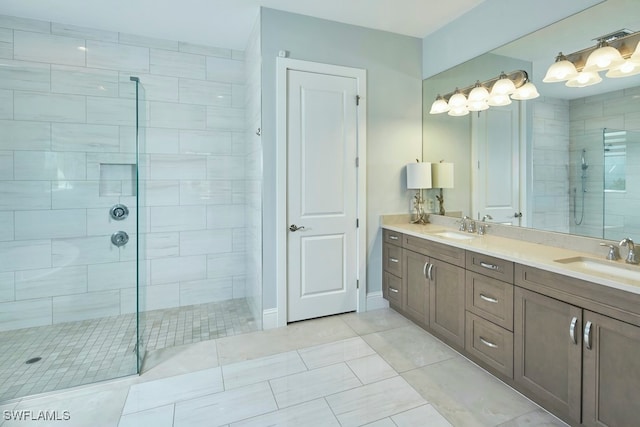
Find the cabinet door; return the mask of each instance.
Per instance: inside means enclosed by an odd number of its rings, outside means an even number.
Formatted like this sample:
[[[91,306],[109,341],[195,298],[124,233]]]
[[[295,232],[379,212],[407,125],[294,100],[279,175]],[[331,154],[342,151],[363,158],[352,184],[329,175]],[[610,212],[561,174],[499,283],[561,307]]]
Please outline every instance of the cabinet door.
[[[463,348],[465,340],[465,269],[431,258],[430,263],[434,266],[427,270],[431,272],[430,289],[430,327],[433,332],[439,335],[451,344]]]
[[[640,418],[640,406],[638,402],[640,398],[640,328],[608,317],[585,311],[584,318],[585,326],[590,325],[589,335],[584,328],[583,363],[583,424],[589,426],[597,426],[618,427],[638,425]]]
[[[428,325],[428,301],[429,295],[428,282],[426,276],[426,267],[430,258],[408,250],[403,250],[403,264],[404,270],[402,279],[404,283],[403,309],[408,316],[421,325]]]
[[[529,396],[560,417],[580,422],[581,388],[581,324],[582,310],[566,303],[517,287],[514,291],[515,300],[514,315],[514,378],[517,384],[527,390]],[[574,327],[571,334],[572,322]]]

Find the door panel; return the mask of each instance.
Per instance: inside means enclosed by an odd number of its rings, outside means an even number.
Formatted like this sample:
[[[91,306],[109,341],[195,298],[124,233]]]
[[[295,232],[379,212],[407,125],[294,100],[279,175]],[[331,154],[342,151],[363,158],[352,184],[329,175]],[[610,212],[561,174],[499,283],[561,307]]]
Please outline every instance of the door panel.
[[[429,294],[430,314],[429,324],[431,329],[452,344],[460,348],[464,347],[465,335],[465,269],[438,260],[430,259],[432,266],[431,271],[430,290]]]
[[[403,250],[403,269],[404,291],[403,310],[417,322],[421,325],[428,325],[429,317],[428,311],[429,309],[429,283],[425,275],[429,258],[423,255],[407,250]]]
[[[304,227],[288,233],[288,292],[288,322],[356,310],[357,304],[356,220],[357,214],[357,112],[356,108],[357,82],[354,78],[308,72],[289,70],[287,74],[287,212],[288,224]]]

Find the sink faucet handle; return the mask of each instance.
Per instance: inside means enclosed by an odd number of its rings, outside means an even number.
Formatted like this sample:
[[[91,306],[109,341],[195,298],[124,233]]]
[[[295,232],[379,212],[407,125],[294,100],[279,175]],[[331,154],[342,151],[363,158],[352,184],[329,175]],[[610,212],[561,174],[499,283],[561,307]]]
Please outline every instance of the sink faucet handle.
[[[639,264],[640,260],[635,252],[635,248],[633,240],[632,241],[629,237],[622,239],[618,246],[628,246],[628,254],[626,259],[625,262],[631,264]]]
[[[609,248],[609,251],[606,257],[606,259],[611,260],[616,260],[620,259],[620,255],[619,252],[618,247],[612,244],[602,242],[601,241],[600,246],[605,246]]]
[[[484,222],[486,222],[487,218],[489,220],[493,220],[493,217],[491,215],[487,214],[485,214],[482,219],[481,221]]]
[[[463,216],[459,222],[460,224],[459,231],[466,231],[467,229],[467,221],[471,219],[469,217],[465,215],[466,216]]]

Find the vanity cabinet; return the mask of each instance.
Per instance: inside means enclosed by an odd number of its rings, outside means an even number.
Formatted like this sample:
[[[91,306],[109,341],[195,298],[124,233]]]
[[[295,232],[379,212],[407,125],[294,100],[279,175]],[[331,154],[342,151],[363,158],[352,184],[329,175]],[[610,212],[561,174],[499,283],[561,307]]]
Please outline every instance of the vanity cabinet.
[[[382,277],[383,281],[382,285],[383,297],[389,301],[391,307],[398,311],[402,311],[402,307],[404,296],[404,286],[402,278],[403,265],[402,262],[402,234],[383,229],[383,273]]]
[[[429,323],[429,281],[427,275],[427,270],[429,267],[429,257],[415,252],[403,249],[403,263],[404,269],[403,274],[404,288],[405,290],[403,308],[404,313],[420,326],[427,327]]]

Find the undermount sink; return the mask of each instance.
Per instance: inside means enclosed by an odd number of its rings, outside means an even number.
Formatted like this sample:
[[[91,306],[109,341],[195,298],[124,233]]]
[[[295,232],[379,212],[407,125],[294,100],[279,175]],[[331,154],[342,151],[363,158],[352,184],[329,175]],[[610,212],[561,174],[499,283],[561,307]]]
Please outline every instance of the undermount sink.
[[[474,239],[476,237],[472,234],[467,234],[450,231],[442,231],[440,232],[436,232],[432,234],[439,237],[441,237],[456,240],[461,240],[461,241]]]
[[[577,257],[573,257],[554,260],[555,262],[587,272],[593,272],[603,274],[608,276],[633,280],[640,280],[640,268],[638,267],[619,263],[614,261],[603,260],[579,256]]]

